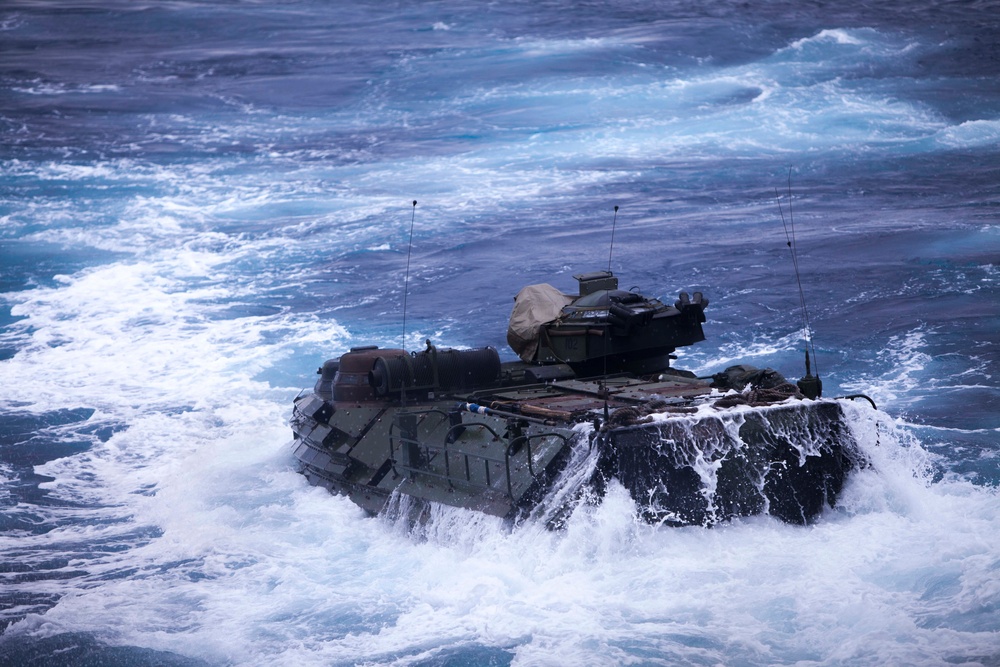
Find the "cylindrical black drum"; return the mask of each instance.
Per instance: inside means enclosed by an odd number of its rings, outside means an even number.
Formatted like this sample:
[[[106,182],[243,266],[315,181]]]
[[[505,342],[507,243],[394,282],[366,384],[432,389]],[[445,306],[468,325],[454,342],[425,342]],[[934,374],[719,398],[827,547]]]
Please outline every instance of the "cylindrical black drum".
[[[369,375],[369,381],[376,394],[380,396],[405,390],[440,391],[463,390],[480,386],[487,386],[496,382],[500,374],[500,362],[498,352],[491,346],[472,350],[438,349],[433,348],[413,354],[399,354],[380,356],[376,361]]]

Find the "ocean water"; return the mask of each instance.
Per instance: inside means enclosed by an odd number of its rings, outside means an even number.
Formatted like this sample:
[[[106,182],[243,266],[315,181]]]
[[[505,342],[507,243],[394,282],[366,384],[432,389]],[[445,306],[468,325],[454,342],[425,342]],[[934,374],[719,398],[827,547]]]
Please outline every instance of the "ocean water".
[[[0,665],[999,665],[1000,658],[1000,2],[780,2],[425,2],[6,0],[0,14]],[[637,523],[627,494],[613,485],[603,505],[578,510],[561,533],[438,507],[428,525],[413,531],[309,485],[295,472],[287,423],[293,396],[314,382],[316,366],[356,345],[496,346],[506,358],[505,329],[514,293],[524,284],[546,281],[571,292],[574,273],[611,267],[627,287],[672,300],[679,290],[701,290],[709,297],[707,341],[681,352],[677,365],[701,372],[743,362],[801,374],[805,327],[779,205],[791,218],[818,366],[828,395],[863,392],[878,401],[878,420],[859,408],[850,420],[874,466],[853,477],[839,506],[808,527],[789,526],[765,516],[708,528],[662,529]],[[411,222],[413,231],[404,330],[402,311]]]

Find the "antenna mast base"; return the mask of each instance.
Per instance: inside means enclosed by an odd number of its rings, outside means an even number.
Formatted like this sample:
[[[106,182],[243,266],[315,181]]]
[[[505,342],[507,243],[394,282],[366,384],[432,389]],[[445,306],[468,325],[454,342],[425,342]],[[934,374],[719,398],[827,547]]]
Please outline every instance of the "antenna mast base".
[[[797,381],[797,385],[799,389],[805,397],[814,400],[818,398],[822,395],[822,382],[820,378],[810,374],[805,376]]]

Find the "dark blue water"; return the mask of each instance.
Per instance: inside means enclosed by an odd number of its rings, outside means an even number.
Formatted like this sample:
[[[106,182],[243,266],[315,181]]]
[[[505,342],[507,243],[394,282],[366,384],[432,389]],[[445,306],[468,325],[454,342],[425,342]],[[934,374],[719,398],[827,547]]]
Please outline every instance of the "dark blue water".
[[[0,11],[0,665],[543,665],[1000,664],[1000,2],[610,2],[604,3],[46,2],[9,0]],[[556,535],[529,524],[511,532],[490,519],[442,509],[419,538],[304,483],[287,449],[290,401],[323,361],[357,344],[404,345],[401,311],[411,216],[415,212],[404,346],[504,346],[512,295],[524,284],[546,281],[570,292],[574,273],[611,266],[624,284],[670,300],[683,288],[709,295],[707,341],[683,353],[678,365],[702,372],[740,361],[799,374],[805,330],[779,203],[793,226],[811,329],[827,394],[867,392],[888,416],[881,425],[855,414],[853,423],[876,465],[854,478],[841,505],[806,530],[761,518],[712,529],[659,530],[634,523],[629,498],[619,488]]]

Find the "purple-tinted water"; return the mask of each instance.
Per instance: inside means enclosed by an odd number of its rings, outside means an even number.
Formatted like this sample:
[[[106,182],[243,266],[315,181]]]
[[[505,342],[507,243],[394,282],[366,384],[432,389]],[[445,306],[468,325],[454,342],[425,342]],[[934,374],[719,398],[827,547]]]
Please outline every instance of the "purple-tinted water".
[[[997,664],[1000,659],[1000,502],[1000,353],[1000,6],[995,2],[931,3],[543,3],[101,2],[10,1],[0,8],[0,588],[0,662],[8,664],[412,665],[717,664]],[[323,361],[357,344],[401,345],[403,286],[413,199],[417,199],[404,345],[495,346],[502,351],[512,296],[524,284],[544,281],[572,291],[574,273],[611,266],[624,284],[670,300],[683,288],[708,294],[708,341],[683,352],[678,365],[700,371],[742,361],[800,374],[804,324],[778,203],[793,215],[801,275],[826,393],[869,393],[890,417],[891,429],[854,419],[876,465],[854,478],[841,505],[805,530],[762,518],[706,529],[659,530],[635,523],[623,491],[576,515],[562,534],[529,525],[511,531],[491,519],[442,508],[419,536],[305,484],[286,446],[291,400]],[[612,253],[609,245],[615,205],[620,207]]]

